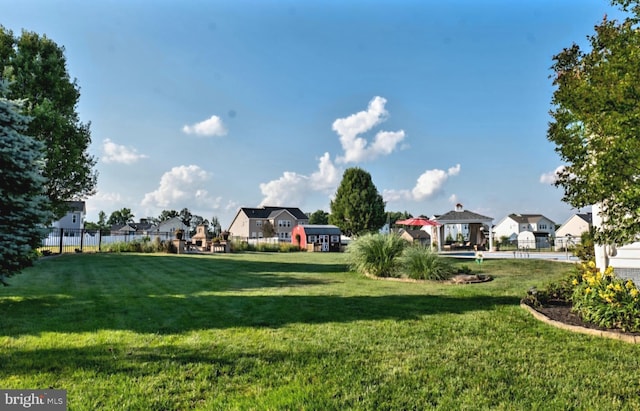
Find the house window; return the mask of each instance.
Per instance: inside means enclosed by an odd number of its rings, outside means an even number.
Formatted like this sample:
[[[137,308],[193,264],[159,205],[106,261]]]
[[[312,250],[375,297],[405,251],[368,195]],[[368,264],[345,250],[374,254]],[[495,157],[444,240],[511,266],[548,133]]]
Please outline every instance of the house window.
[[[251,238],[256,238],[256,232],[252,232],[251,234]]]
[[[340,237],[337,235],[332,235],[331,237],[331,241],[332,243],[336,243],[340,241]]]
[[[316,241],[316,236],[314,235],[309,235],[308,238],[308,242],[311,243],[315,243]]]
[[[541,229],[545,229],[547,228],[546,224],[540,224],[539,228]]]
[[[256,223],[257,227],[261,227],[262,226],[262,222],[263,221],[260,220],[256,221]]]
[[[259,232],[258,235],[259,238],[263,238],[263,232]]]
[[[74,212],[72,215],[72,222],[73,224],[77,223],[77,216]]]

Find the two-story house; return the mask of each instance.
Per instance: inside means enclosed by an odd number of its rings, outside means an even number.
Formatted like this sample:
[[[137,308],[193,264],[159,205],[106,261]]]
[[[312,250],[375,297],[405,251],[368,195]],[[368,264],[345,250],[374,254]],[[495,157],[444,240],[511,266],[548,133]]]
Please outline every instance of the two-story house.
[[[540,214],[515,214],[509,214],[493,227],[494,238],[499,239],[505,237],[512,241],[516,240],[519,234],[526,231],[539,235],[544,235],[547,237],[555,237],[555,223],[550,219]]]
[[[262,238],[266,237],[264,232],[265,224],[269,223],[273,227],[275,235],[282,241],[291,241],[291,235],[293,228],[298,225],[306,225],[309,221],[309,217],[298,208],[292,207],[285,207],[263,206],[265,207],[253,208],[244,207],[239,209],[229,228],[232,237],[240,239],[249,239]]]
[[[565,249],[566,246],[570,247],[573,245],[580,243],[582,234],[589,231],[592,225],[592,213],[579,213],[572,216],[563,224],[558,229],[556,232],[555,250],[560,250]]]
[[[84,227],[86,212],[86,205],[84,201],[67,201],[65,203],[67,207],[67,213],[60,219],[52,223],[52,227],[63,230],[65,236],[76,236],[80,235],[81,231]]]

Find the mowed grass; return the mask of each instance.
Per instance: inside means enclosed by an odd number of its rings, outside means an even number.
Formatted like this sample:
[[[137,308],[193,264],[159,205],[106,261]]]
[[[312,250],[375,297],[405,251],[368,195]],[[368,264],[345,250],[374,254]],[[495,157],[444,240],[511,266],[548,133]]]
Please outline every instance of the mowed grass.
[[[540,323],[519,307],[519,300],[532,285],[543,286],[572,268],[566,264],[535,260],[485,260],[481,272],[495,276],[493,282],[471,285],[454,285],[432,282],[421,283],[375,280],[347,272],[344,254],[302,253],[249,253],[228,255],[192,256],[124,254],[81,254],[45,259],[11,280],[12,286],[0,290],[0,388],[52,388],[68,390],[69,410],[313,409],[318,410],[368,409],[372,410],[437,409],[507,410],[640,409],[640,346],[567,332]],[[463,264],[477,268],[470,260]]]

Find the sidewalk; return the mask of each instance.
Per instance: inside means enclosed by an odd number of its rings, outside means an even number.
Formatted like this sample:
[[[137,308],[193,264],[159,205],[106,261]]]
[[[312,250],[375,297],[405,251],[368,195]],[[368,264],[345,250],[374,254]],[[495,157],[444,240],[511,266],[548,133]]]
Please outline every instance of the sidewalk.
[[[527,251],[498,251],[494,252],[486,251],[482,251],[483,258],[486,259],[536,259],[555,260],[561,262],[567,262],[574,263],[579,262],[579,259],[571,254],[567,254],[563,252],[549,252]],[[473,251],[454,251],[450,252],[440,252],[439,255],[459,258],[468,258],[475,259],[477,254]]]

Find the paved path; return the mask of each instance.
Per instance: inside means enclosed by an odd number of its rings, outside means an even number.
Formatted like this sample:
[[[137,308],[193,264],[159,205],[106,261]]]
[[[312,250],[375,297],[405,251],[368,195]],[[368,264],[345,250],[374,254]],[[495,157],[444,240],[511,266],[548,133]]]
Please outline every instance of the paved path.
[[[484,259],[512,259],[516,258],[521,259],[537,259],[554,260],[562,262],[568,262],[573,263],[580,262],[578,258],[570,254],[568,255],[562,252],[542,252],[532,251],[528,252],[518,251],[501,251],[493,252],[483,251],[482,253]],[[459,258],[475,258],[475,252],[471,251],[461,251],[457,252],[442,252],[441,255]]]

